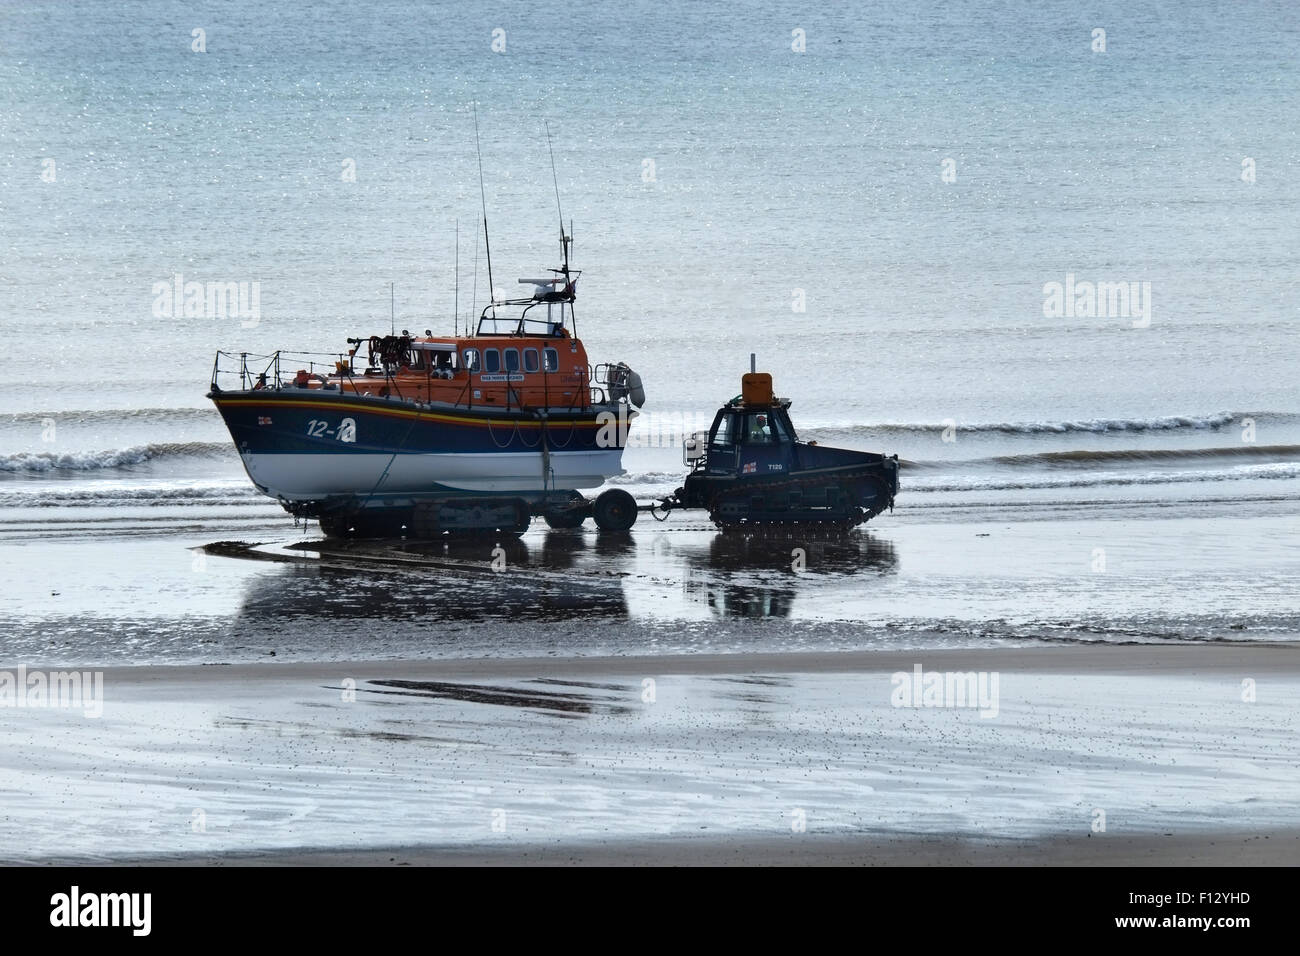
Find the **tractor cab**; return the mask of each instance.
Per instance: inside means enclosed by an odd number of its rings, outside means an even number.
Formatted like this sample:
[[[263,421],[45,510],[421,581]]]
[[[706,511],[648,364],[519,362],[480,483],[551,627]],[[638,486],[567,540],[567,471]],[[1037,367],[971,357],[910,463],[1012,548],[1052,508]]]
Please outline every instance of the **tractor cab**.
[[[796,438],[788,415],[782,407],[751,408],[727,406],[719,411],[708,434],[705,467],[708,473],[743,475],[770,474],[786,472],[791,468]]]
[[[788,413],[789,401],[775,398],[772,393],[771,376],[766,373],[750,373],[742,379],[742,393],[718,411],[709,432],[694,434],[685,440],[684,462],[709,475],[772,475],[786,473],[793,468],[797,437]]]

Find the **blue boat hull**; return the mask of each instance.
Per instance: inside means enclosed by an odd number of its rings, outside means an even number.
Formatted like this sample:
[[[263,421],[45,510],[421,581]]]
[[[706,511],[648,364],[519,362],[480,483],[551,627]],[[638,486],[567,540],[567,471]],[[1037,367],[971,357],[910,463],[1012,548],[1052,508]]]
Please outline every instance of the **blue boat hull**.
[[[622,474],[621,456],[627,433],[626,412],[620,424],[618,406],[576,410],[526,411],[411,403],[317,389],[211,392],[253,482],[266,494],[290,504],[356,497],[391,504],[443,495],[507,493],[530,496],[597,487],[612,476]]]

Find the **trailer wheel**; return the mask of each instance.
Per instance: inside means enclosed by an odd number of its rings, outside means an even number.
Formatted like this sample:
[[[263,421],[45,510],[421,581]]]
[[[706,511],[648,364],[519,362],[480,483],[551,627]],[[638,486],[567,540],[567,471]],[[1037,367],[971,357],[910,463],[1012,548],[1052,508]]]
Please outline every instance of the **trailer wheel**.
[[[543,517],[549,527],[553,529],[576,529],[582,527],[585,520],[592,512],[591,503],[580,493],[575,491],[570,493],[569,501],[551,506],[543,510]]]
[[[626,491],[619,489],[611,489],[598,496],[593,504],[593,516],[597,525],[600,530],[621,532],[629,530],[636,521],[637,509],[635,499]]]
[[[582,513],[564,513],[552,512],[544,515],[544,519],[549,528],[556,530],[563,530],[581,528],[586,518]]]

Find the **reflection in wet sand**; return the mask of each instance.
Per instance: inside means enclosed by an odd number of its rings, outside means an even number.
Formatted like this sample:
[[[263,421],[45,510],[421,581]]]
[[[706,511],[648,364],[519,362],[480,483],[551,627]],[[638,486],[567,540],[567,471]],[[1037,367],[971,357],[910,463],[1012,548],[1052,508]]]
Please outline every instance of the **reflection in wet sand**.
[[[629,532],[599,532],[594,537],[594,549],[596,554],[603,558],[625,558],[633,554],[637,546],[636,541]]]
[[[207,546],[208,553],[282,562],[292,566],[256,577],[246,591],[238,617],[249,621],[274,616],[338,620],[413,621],[431,626],[493,620],[519,621],[629,618],[624,580],[650,580],[723,618],[788,618],[800,594],[830,587],[852,575],[887,575],[896,572],[898,560],[894,545],[864,532],[832,541],[750,539],[718,534],[660,534],[648,542],[626,535],[552,530],[539,539],[473,539],[424,542],[397,540],[312,540],[278,548],[223,541]]]
[[[815,540],[746,538],[723,534],[715,534],[709,542],[708,565],[717,570],[757,570],[766,569],[820,573],[854,574],[867,570],[877,573],[889,573],[896,570],[898,561],[894,545],[865,531],[830,540]]]
[[[686,548],[672,549],[687,562],[686,593],[691,600],[705,605],[720,617],[757,618],[788,618],[807,575],[840,578],[866,571],[879,575],[896,572],[897,556],[893,545],[862,532],[835,541],[751,538],[719,534],[712,537],[707,550]]]
[[[606,685],[623,692],[622,696],[599,695],[578,691],[565,693],[506,686],[392,679],[369,680],[368,684],[393,690],[373,690],[362,688],[372,693],[409,696],[526,708],[550,712],[559,712],[560,716],[625,713],[630,709],[624,702],[635,697],[636,688]]]
[[[506,618],[515,621],[626,618],[627,610],[620,579],[571,581],[557,575],[540,575],[518,570],[512,573],[474,574],[431,567],[428,572],[333,566],[324,560],[318,564],[299,564],[257,577],[247,588],[236,619],[257,622],[288,617],[309,620],[373,622],[378,627],[398,621],[425,624],[434,635],[439,627]]]

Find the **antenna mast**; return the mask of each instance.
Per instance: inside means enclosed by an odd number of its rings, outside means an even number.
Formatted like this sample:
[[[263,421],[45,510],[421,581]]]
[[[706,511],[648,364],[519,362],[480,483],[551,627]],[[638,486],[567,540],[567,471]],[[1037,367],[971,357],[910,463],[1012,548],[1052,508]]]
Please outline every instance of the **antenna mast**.
[[[478,227],[476,224],[476,237],[474,249],[474,267],[472,293],[471,317],[477,313],[476,297],[477,295],[477,277],[478,255]],[[470,333],[470,329],[467,325],[467,333]]]
[[[489,279],[489,300],[495,307],[495,289],[492,277],[490,258],[490,243],[488,233],[485,198],[485,192],[482,168],[481,153],[481,146],[478,127],[476,102],[473,109],[474,118],[481,198],[485,249]],[[495,308],[492,313],[495,319]]]
[[[563,255],[563,272],[567,284],[569,269],[569,244],[571,240],[565,233],[555,164],[552,141],[549,129],[549,122],[544,122],[553,176],[553,181],[557,205],[557,211]]]
[[[572,241],[572,223],[568,235],[565,232],[552,142],[548,121],[544,121],[550,159],[552,168],[553,180],[557,206],[557,213],[563,257],[563,263],[561,271],[565,284],[565,292],[569,294],[568,301],[569,315],[573,325],[573,335],[577,335],[576,315],[572,293],[573,284],[570,278],[569,257],[570,248]],[[564,301],[561,301],[561,319],[563,320]]]
[[[454,335],[458,336],[458,299],[459,277],[459,247],[458,218],[455,222],[455,279],[454,286],[455,290],[454,307]]]

